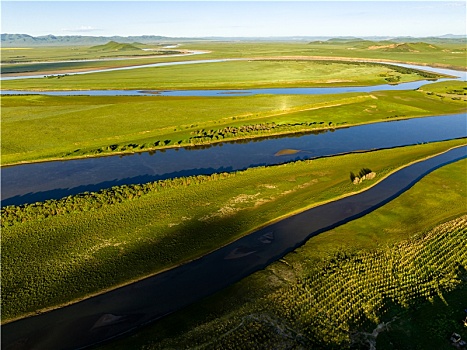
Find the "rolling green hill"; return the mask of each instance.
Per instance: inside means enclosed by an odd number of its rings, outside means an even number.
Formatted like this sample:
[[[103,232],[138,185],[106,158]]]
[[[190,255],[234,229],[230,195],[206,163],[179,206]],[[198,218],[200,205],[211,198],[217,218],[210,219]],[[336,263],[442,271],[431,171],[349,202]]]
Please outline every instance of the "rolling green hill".
[[[387,52],[426,52],[441,51],[441,48],[432,44],[421,42],[414,43],[408,43],[392,44],[380,45],[375,43],[376,45],[368,47],[368,49],[373,49],[382,51]]]
[[[142,49],[132,44],[124,43],[120,43],[113,41],[109,41],[109,42],[103,45],[92,46],[89,50],[94,51],[129,51],[140,50]]]
[[[337,38],[335,39],[330,39],[326,41],[318,41],[310,42],[310,44],[332,44],[345,46],[350,49],[363,49],[376,50],[384,52],[429,52],[442,51],[442,48],[431,43],[425,42],[402,42],[397,39],[376,41],[356,38],[357,39],[341,39]]]

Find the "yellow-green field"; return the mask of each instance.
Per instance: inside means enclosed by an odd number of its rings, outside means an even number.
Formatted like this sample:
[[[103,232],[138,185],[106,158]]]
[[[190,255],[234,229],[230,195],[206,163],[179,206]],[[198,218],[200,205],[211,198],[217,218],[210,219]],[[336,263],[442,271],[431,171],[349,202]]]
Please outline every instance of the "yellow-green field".
[[[422,91],[388,91],[369,93],[353,93],[334,95],[261,95],[245,97],[224,97],[98,96],[93,97],[79,96],[3,96],[1,101],[2,115],[2,165],[50,159],[61,159],[103,155],[119,152],[131,152],[161,148],[213,143],[237,139],[283,134],[405,118],[462,112],[466,110],[465,96],[454,93],[447,97],[430,91],[432,85],[425,85]],[[452,83],[447,82],[440,86],[450,87]],[[257,128],[241,128],[245,126],[252,126]]]

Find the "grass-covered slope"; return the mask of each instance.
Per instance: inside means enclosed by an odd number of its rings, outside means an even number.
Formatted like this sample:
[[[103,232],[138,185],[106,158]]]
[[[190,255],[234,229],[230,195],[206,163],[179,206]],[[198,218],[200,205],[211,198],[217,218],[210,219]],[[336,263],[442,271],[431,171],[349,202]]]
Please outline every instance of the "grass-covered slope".
[[[140,50],[140,48],[131,44],[127,43],[119,43],[114,41],[110,41],[107,43],[102,45],[98,45],[90,47],[89,50],[92,51],[131,51]]]
[[[441,51],[441,48],[434,45],[421,42],[416,43],[402,43],[396,44],[376,45],[368,47],[368,49],[379,50],[386,52],[428,52]]]
[[[170,180],[144,185],[126,186],[105,190],[100,193],[68,197],[59,201],[50,201],[19,207],[6,207],[2,209],[2,317],[3,321],[74,300],[156,272],[204,254],[269,222],[306,208],[368,187],[395,169],[411,162],[446,150],[456,145],[465,144],[465,139],[444,142],[299,162],[279,166],[255,168],[238,173]],[[451,201],[444,204],[444,211],[454,216],[463,210],[456,199],[463,194],[456,186],[456,192],[447,189],[443,191],[445,198]],[[349,178],[349,171],[357,172],[362,168],[369,168],[377,173],[376,179],[365,181],[359,185],[352,184]]]
[[[378,349],[453,349],[448,339],[453,332],[459,332],[464,339],[467,335],[461,321],[465,316],[467,254],[465,250],[465,237],[467,233],[467,209],[465,205],[467,160],[462,160],[434,171],[401,196],[366,216],[310,239],[305,245],[261,271],[208,299],[170,316],[130,337],[126,340],[110,343],[104,349],[170,349],[174,348],[223,349],[267,349],[272,348],[297,349],[367,349],[376,344]]]
[[[443,48],[432,43],[420,42],[400,42],[392,40],[374,41],[370,40],[356,39],[351,40],[343,39],[331,39],[326,41],[317,41],[308,43],[311,45],[327,45],[332,44],[345,46],[349,49],[374,50],[378,50],[382,52],[434,52],[443,50]]]

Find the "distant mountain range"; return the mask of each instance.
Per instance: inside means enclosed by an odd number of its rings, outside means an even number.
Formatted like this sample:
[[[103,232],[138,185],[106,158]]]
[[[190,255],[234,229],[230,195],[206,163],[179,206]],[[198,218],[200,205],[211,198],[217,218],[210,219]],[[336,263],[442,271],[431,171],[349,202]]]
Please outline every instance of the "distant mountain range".
[[[361,38],[344,36],[338,37],[320,37],[306,36],[284,37],[217,37],[193,38],[184,37],[180,38],[151,35],[133,36],[124,37],[120,36],[113,36],[109,37],[99,36],[83,36],[79,35],[67,36],[57,36],[53,35],[39,36],[35,37],[27,34],[1,34],[1,47],[8,47],[52,46],[63,46],[78,45],[83,46],[102,45],[112,41],[119,43],[135,43],[150,44],[186,41],[198,41],[202,40],[221,41],[306,41],[325,41],[330,39],[346,41],[351,40],[390,40],[394,42],[418,42],[422,41],[428,43],[450,42],[457,43],[466,43],[466,36],[447,34],[442,36],[421,38],[417,37],[365,37]]]
[[[102,36],[83,36],[79,35],[71,36],[61,36],[49,35],[36,37],[26,34],[1,34],[1,43],[2,47],[17,47],[40,46],[59,46],[81,45],[79,46],[103,45],[111,41],[121,43],[132,43],[136,42],[145,44],[152,43],[166,42],[174,39],[162,36],[147,35],[139,36],[131,36],[127,37],[117,36],[106,37]]]

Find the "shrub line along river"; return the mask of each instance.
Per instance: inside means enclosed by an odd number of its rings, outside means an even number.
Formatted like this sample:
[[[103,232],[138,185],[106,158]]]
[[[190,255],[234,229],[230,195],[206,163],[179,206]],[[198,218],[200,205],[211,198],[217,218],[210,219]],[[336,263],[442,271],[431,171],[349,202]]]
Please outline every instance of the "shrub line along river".
[[[73,349],[87,347],[113,338],[136,329],[218,291],[263,268],[301,245],[311,237],[366,214],[385,204],[411,187],[425,175],[442,166],[467,157],[467,146],[462,146],[408,166],[392,174],[374,186],[358,194],[343,198],[311,209],[267,226],[230,244],[193,261],[154,276],[68,306],[10,323],[2,326],[2,342],[5,349]]]
[[[369,124],[320,132],[249,140],[248,142],[226,142],[207,147],[171,149],[125,155],[26,164],[1,168],[1,192],[2,206],[17,205],[50,199],[56,199],[87,191],[94,191],[119,185],[141,183],[176,177],[237,171],[252,167],[274,165],[304,159],[309,159],[346,153],[387,148],[466,137],[467,133],[465,114],[419,118],[397,121]],[[277,155],[282,149],[291,149],[298,153]]]
[[[112,338],[133,330],[215,292],[266,266],[301,245],[313,236],[361,216],[383,205],[409,188],[428,173],[444,165],[467,157],[467,146],[462,146],[399,170],[366,191],[319,206],[272,224],[196,260],[143,280],[50,312],[2,325],[2,344],[3,348],[28,349],[72,349],[86,347]],[[6,190],[8,198],[25,199],[39,192],[52,192],[58,189],[69,190],[71,184],[62,182],[70,173],[79,172],[79,177],[90,177],[92,186],[96,182],[107,187],[124,182],[124,178],[114,179],[121,169],[113,167],[119,162],[125,167],[134,167],[124,162],[128,159],[133,159],[153,175],[127,175],[132,182],[154,181],[156,163],[164,163],[164,158],[149,162],[150,157],[166,154],[171,159],[177,153],[190,160],[196,152],[213,152],[205,158],[217,156],[226,159],[225,155],[218,156],[219,150],[246,145],[261,145],[255,160],[249,159],[245,165],[241,161],[250,152],[238,147],[232,154],[229,165],[216,165],[207,169],[207,173],[240,169],[253,166],[275,164],[294,160],[368,149],[383,148],[466,136],[465,114],[451,116],[413,119],[395,122],[372,124],[313,135],[262,140],[258,142],[238,143],[229,143],[197,151],[184,149],[136,155],[22,165],[2,168],[2,197]],[[109,172],[114,178],[107,181],[92,178],[102,170],[83,176],[93,164],[111,159]],[[58,177],[49,179],[48,184],[27,187],[27,182],[38,177],[49,166],[55,167],[46,177],[59,170]],[[298,154],[275,157],[277,150],[291,148],[311,152],[311,156]],[[185,169],[166,168],[167,177],[188,175]],[[399,142],[383,145],[391,127]],[[422,137],[434,129],[438,131],[446,129],[448,134],[430,136],[429,141]],[[376,139],[364,145],[354,143],[355,139],[370,139],[373,132]],[[300,143],[294,147],[288,143],[294,139],[302,142],[308,138],[315,138],[313,143]],[[362,134],[345,138],[341,132],[360,130]],[[10,187],[26,187],[26,193],[15,194]],[[339,137],[330,140],[327,144],[316,136]],[[16,180],[25,174],[25,183],[21,184]],[[86,185],[77,185],[78,190],[87,190]],[[279,141],[280,145],[271,146],[268,142]],[[195,172],[206,171],[197,165]],[[275,159],[271,164],[265,159]],[[375,128],[383,128],[378,132]]]

